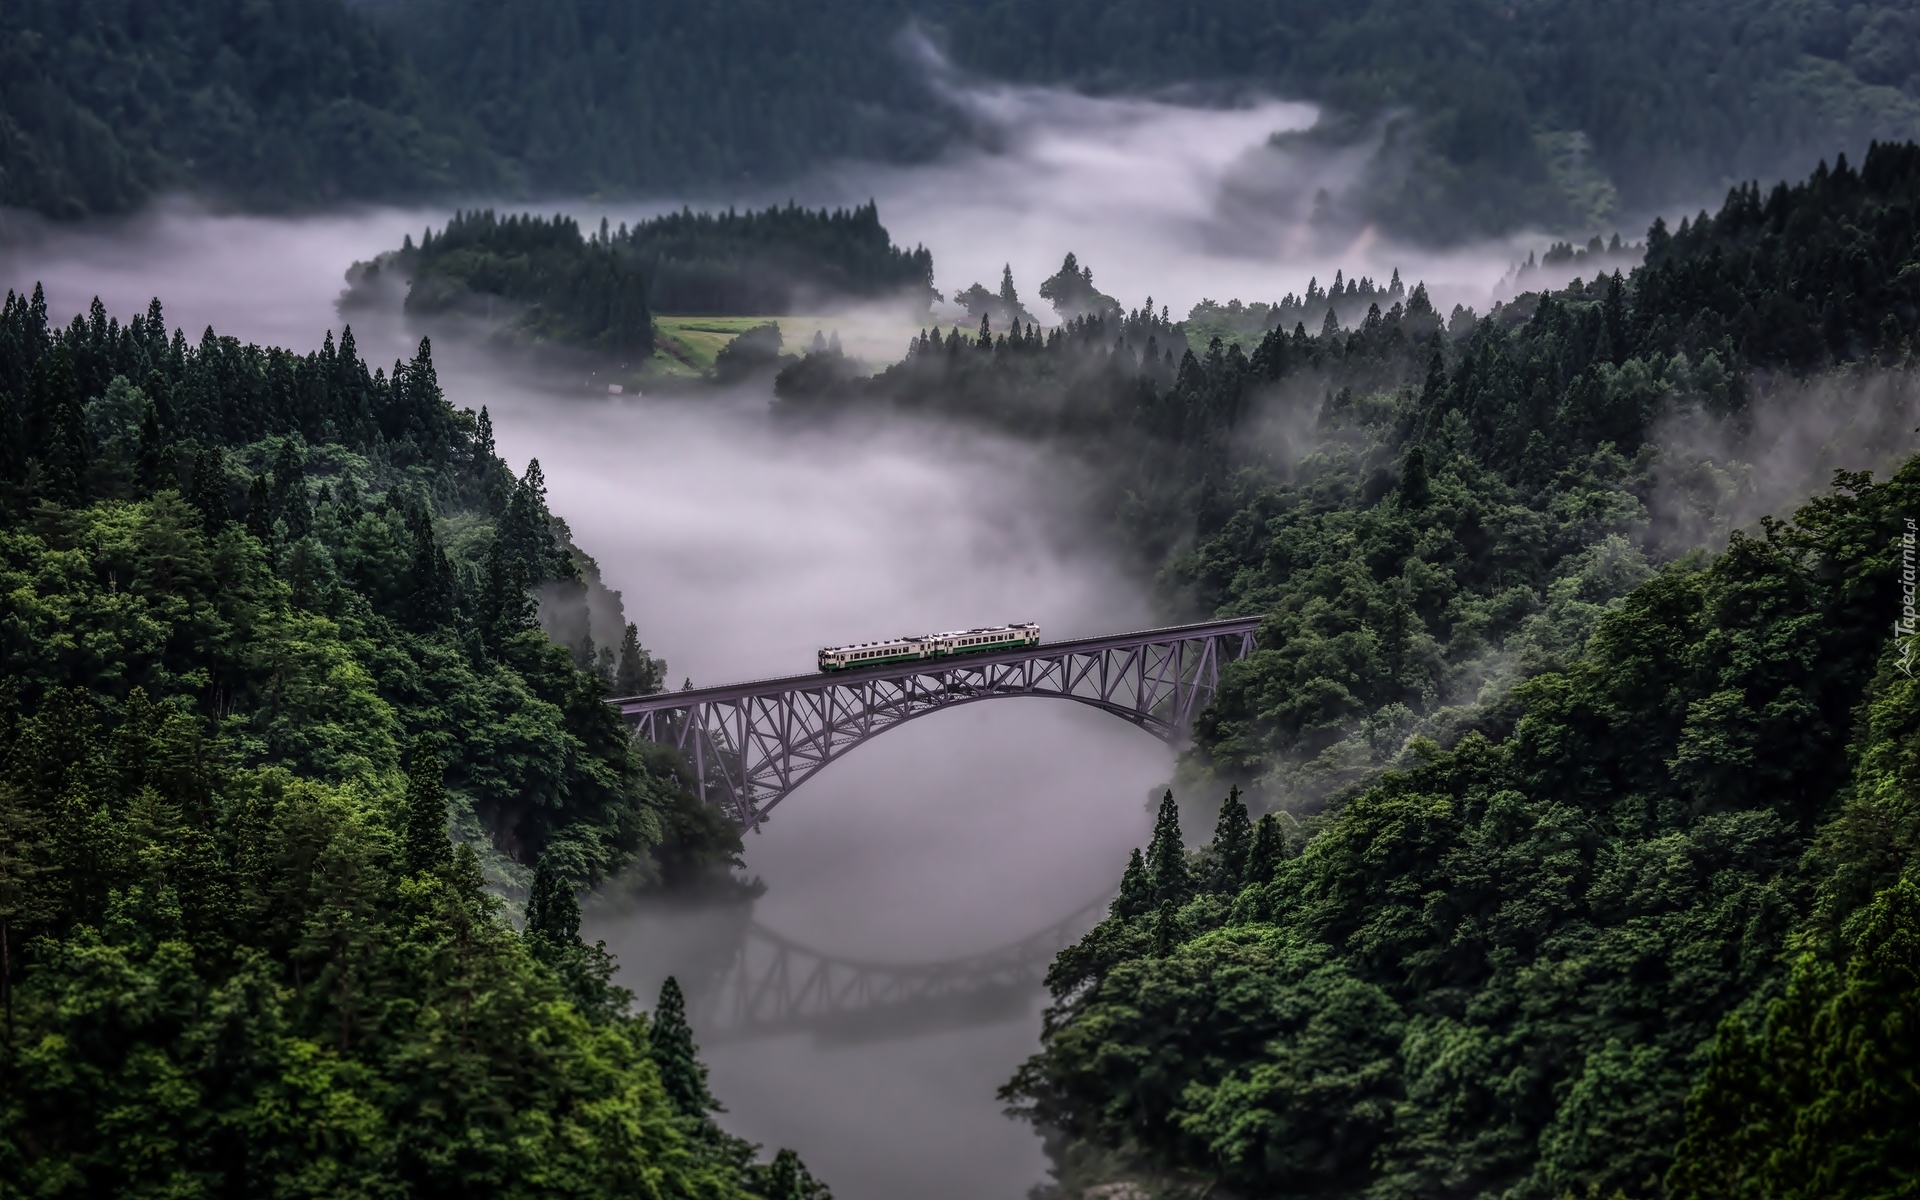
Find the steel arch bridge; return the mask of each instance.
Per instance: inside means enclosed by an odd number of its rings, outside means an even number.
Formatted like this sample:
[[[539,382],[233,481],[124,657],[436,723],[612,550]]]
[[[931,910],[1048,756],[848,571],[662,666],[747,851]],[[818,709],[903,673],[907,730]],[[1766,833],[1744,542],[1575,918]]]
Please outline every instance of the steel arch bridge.
[[[725,808],[744,829],[755,829],[784,797],[834,761],[873,737],[928,713],[988,699],[1034,695],[1069,700],[1116,715],[1173,744],[1186,735],[1196,714],[1212,702],[1224,664],[1251,654],[1261,617],[1252,616],[948,658],[616,699],[611,701],[642,738],[675,747],[688,755],[700,798]]]
[[[1103,897],[1042,930],[996,949],[950,960],[914,963],[870,961],[836,956],[808,947],[753,922],[725,971],[689,999],[703,1040],[716,1043],[799,1032],[838,1037],[887,1036],[890,1028],[926,1023],[947,1027],[1001,1019],[1010,1011],[1023,1011],[1058,954],[1077,940],[1093,912],[1108,902]]]

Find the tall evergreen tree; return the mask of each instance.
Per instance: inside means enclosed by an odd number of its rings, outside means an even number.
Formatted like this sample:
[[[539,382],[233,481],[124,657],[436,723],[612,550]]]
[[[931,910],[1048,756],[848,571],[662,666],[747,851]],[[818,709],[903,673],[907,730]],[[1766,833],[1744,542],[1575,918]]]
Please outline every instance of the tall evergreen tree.
[[[438,543],[431,513],[424,508],[415,512],[411,520],[413,548],[408,571],[408,602],[415,628],[424,631],[451,623],[454,615],[454,568],[446,553]]]
[[[1241,801],[1238,787],[1234,786],[1222,804],[1208,861],[1208,890],[1230,896],[1238,893],[1244,882],[1253,830],[1246,805]]]
[[[61,503],[72,505],[84,503],[86,474],[92,457],[78,381],[72,354],[63,343],[51,355],[44,374],[39,405],[45,431],[40,452],[48,494]]]
[[[264,545],[271,546],[273,542],[273,522],[272,503],[269,485],[265,475],[255,475],[249,487],[245,524],[246,530]]]
[[[782,1147],[771,1163],[758,1171],[763,1179],[756,1191],[766,1200],[832,1200],[831,1190],[813,1177],[795,1151]]]
[[[1145,861],[1153,884],[1155,899],[1161,903],[1183,904],[1192,897],[1193,885],[1191,870],[1186,858],[1179,821],[1179,812],[1170,788],[1163,794]]]
[[[1403,467],[1399,488],[1399,500],[1401,505],[1409,510],[1424,508],[1431,498],[1431,485],[1424,447],[1417,444],[1408,450]]]
[[[543,938],[557,946],[578,941],[581,912],[572,887],[555,869],[551,855],[543,855],[537,864],[526,909],[526,930],[529,936]]]
[[[1269,812],[1255,825],[1247,860],[1245,884],[1263,885],[1272,881],[1285,853],[1284,841],[1277,817]]]
[[[201,514],[205,529],[210,535],[216,533],[231,520],[228,499],[229,480],[224,449],[216,446],[202,450],[194,457],[188,501]]]
[[[293,437],[281,440],[272,469],[272,506],[274,518],[285,524],[288,538],[295,541],[307,535],[311,528],[312,514],[307,488],[303,449],[296,445]]]
[[[1123,874],[1119,892],[1110,906],[1110,915],[1123,920],[1137,919],[1153,911],[1155,900],[1152,880],[1148,873],[1141,851],[1136,847],[1131,852],[1128,864]]]
[[[1153,953],[1157,956],[1166,956],[1182,941],[1177,902],[1170,898],[1161,902],[1155,915],[1152,932]]]
[[[25,464],[25,428],[20,411],[11,391],[0,386],[0,480],[16,481],[23,475]]]
[[[445,872],[452,862],[452,849],[448,831],[448,804],[444,786],[444,762],[423,736],[415,740],[404,803],[403,862],[408,875]]]
[[[669,976],[663,983],[649,1029],[648,1053],[657,1066],[667,1094],[677,1111],[688,1119],[705,1122],[709,1113],[725,1111],[707,1088],[707,1068],[700,1062],[692,1031],[686,1016],[684,995],[675,977]]]
[[[628,622],[623,633],[613,686],[616,694],[623,696],[649,694],[662,690],[667,664],[662,660],[652,658],[639,643],[636,625]]]
[[[489,649],[498,652],[514,635],[534,627],[535,608],[519,563],[510,558],[502,539],[497,536],[489,545],[481,579],[479,623],[482,640]]]

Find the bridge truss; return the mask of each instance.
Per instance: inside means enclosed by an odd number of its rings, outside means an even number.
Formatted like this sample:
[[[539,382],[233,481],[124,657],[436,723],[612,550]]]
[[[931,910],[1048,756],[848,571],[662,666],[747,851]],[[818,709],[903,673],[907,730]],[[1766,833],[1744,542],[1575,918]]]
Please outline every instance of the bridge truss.
[[[875,736],[931,712],[988,699],[1022,696],[1052,697],[1084,704],[1120,717],[1171,743],[1184,738],[1195,715],[1213,701],[1224,665],[1252,653],[1259,617],[1246,617],[973,655],[612,700],[640,737],[681,749],[689,758],[701,798],[724,807],[744,829],[756,828],[781,800],[836,759]]]

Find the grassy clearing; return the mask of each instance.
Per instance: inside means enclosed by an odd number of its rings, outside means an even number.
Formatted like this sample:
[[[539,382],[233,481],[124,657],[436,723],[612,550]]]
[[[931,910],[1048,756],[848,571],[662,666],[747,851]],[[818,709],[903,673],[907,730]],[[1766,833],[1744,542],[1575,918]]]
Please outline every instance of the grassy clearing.
[[[719,350],[743,331],[771,321],[780,327],[785,353],[803,354],[817,332],[823,336],[839,335],[847,352],[878,367],[897,360],[922,325],[907,317],[864,312],[799,316],[693,316],[654,314],[655,351],[650,369],[661,374],[684,376],[710,373]]]

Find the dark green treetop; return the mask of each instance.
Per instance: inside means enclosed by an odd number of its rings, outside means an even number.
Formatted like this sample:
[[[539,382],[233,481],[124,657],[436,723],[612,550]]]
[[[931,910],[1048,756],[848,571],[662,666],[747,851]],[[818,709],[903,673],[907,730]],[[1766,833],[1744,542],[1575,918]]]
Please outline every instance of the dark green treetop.
[[[404,805],[403,860],[407,874],[444,873],[452,862],[452,847],[448,832],[448,803],[444,785],[444,763],[430,741],[422,737],[415,740],[408,774]]]

